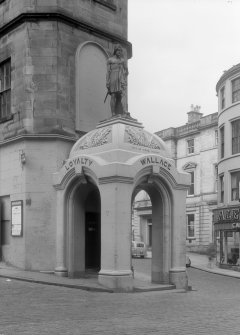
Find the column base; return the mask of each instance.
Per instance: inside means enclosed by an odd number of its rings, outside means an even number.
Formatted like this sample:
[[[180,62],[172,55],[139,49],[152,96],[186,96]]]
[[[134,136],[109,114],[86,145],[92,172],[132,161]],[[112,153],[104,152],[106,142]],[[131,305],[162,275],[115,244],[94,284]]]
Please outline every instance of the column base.
[[[132,273],[129,269],[129,271],[119,271],[101,270],[98,275],[98,282],[105,287],[108,288],[112,289],[117,292],[126,292],[133,291],[133,278]]]
[[[188,279],[186,271],[186,268],[182,267],[178,267],[180,268],[174,268],[170,269],[170,282],[175,285],[177,289],[183,289],[188,290]]]
[[[158,271],[160,272],[152,271],[152,282],[154,283],[165,284],[169,284],[169,272],[164,272]]]
[[[54,269],[56,270],[54,271],[55,275],[62,277],[66,277],[68,276],[68,272],[66,268],[61,266],[58,267]]]

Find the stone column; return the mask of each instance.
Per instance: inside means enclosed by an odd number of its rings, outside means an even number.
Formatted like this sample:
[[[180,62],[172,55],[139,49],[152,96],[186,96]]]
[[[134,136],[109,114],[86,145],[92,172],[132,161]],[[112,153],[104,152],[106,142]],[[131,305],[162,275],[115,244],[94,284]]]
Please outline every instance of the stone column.
[[[64,190],[57,190],[56,219],[56,263],[55,274],[63,277],[67,276],[66,260],[66,254],[65,235],[65,229],[64,210],[65,206],[64,201]]]
[[[176,285],[176,288],[182,288],[187,289],[188,285],[186,270],[186,190],[174,190],[173,210],[172,225],[172,265],[170,271],[170,282]]]
[[[133,281],[131,267],[131,205],[132,185],[119,182],[111,182],[112,178],[109,183],[100,184],[99,188],[101,196],[101,269],[98,277],[99,283],[116,291],[131,291],[133,288]]]

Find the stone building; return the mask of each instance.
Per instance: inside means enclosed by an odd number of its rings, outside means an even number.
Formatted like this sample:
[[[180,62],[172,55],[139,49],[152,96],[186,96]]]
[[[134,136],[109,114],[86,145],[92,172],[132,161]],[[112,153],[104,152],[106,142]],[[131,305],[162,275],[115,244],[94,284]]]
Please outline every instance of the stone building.
[[[231,268],[235,268],[239,267],[239,246],[240,240],[239,236],[240,226],[240,208],[239,204],[240,174],[240,63],[224,72],[217,83],[216,88],[218,99],[218,125],[219,129],[218,182],[218,203],[217,208],[214,212],[214,222],[216,241],[218,251],[217,256],[217,261],[221,267]]]
[[[139,189],[147,191],[152,199],[153,227],[154,237],[151,276],[153,283],[173,284],[177,288],[187,288],[187,277],[185,263],[185,201],[189,180],[189,175],[177,171],[164,143],[160,138],[144,130],[142,125],[130,116],[125,109],[128,95],[124,95],[124,113],[116,116],[110,111],[109,97],[105,105],[107,61],[115,48],[116,44],[120,44],[126,56],[131,58],[131,46],[127,39],[127,0],[36,0],[0,0],[0,148],[1,256],[2,260],[23,269],[54,271],[56,275],[75,277],[84,276],[91,271],[97,273],[99,282],[104,286],[117,290],[131,291],[133,287],[133,277],[131,265],[131,215],[132,201]],[[123,101],[122,94],[115,90],[117,104]],[[127,73],[125,58],[124,65]],[[116,71],[111,78],[115,78]]]
[[[109,103],[103,104],[106,93],[106,59],[113,51],[114,44],[121,43],[126,54],[131,58],[131,45],[127,40],[127,0],[50,0],[46,1],[12,0],[0,0],[0,155],[1,244],[1,256],[4,261],[25,269],[53,269],[55,264],[55,233],[56,229],[55,210],[56,201],[52,174],[60,169],[66,160],[75,141],[86,132],[95,128],[99,121],[107,118],[111,115]]]
[[[191,177],[191,185],[188,191],[186,202],[186,244],[187,250],[196,251],[203,251],[213,240],[212,210],[217,206],[217,144],[218,140],[217,117],[217,113],[204,116],[200,111],[200,107],[192,105],[189,113],[188,111],[188,122],[184,125],[173,129],[173,127],[159,131],[156,134],[163,139],[169,150],[177,168],[180,171],[189,173]],[[143,193],[136,198],[135,204],[133,229],[136,239],[142,239],[151,249],[151,203],[149,197]]]

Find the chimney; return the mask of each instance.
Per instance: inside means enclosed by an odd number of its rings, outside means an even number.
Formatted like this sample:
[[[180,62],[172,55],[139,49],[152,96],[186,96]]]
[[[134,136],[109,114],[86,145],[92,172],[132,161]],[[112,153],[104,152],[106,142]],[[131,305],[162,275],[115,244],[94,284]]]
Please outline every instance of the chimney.
[[[201,106],[196,105],[195,107],[192,103],[190,112],[186,113],[188,114],[188,124],[191,123],[195,122],[200,120],[203,115],[203,113],[200,113]]]

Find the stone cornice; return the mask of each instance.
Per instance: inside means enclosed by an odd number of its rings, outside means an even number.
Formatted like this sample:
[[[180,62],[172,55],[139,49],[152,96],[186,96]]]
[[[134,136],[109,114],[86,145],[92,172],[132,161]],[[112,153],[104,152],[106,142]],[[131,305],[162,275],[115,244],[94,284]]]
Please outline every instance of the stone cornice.
[[[68,141],[74,143],[75,143],[77,139],[72,137],[62,135],[52,134],[22,134],[24,135],[20,135],[4,140],[0,141],[0,146],[6,145],[13,142],[28,140],[39,140],[40,138],[41,142],[43,140],[61,140]]]
[[[112,34],[102,29],[96,27],[82,20],[78,20],[68,15],[62,13],[56,12],[45,13],[23,13],[18,16],[9,22],[3,25],[0,29],[0,38],[2,37],[17,27],[26,22],[49,21],[58,21],[92,34],[96,36],[99,36],[108,40],[114,43],[119,43],[123,45],[127,50],[128,54],[128,58],[132,57],[132,44],[118,35]]]
[[[216,85],[216,91],[218,94],[219,89],[226,80],[230,77],[237,74],[240,74],[240,63],[230,68],[229,70],[225,71],[224,72],[222,76],[220,78]]]

